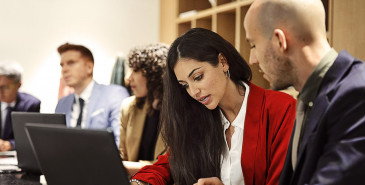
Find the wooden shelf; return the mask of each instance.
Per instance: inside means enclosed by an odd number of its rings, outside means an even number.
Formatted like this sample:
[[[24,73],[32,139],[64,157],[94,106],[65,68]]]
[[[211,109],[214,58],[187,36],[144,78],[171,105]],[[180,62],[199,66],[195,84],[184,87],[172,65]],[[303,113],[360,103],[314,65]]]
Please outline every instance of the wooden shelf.
[[[215,31],[221,36],[231,43],[234,47],[235,46],[236,36],[235,32],[236,22],[236,12],[234,11],[229,11],[225,12],[221,12],[217,14],[217,27]]]
[[[234,46],[241,54],[244,59],[248,62],[249,58],[250,47],[246,40],[243,25],[243,21],[249,7],[252,4],[253,0],[239,0],[235,1],[229,0],[216,0],[216,5],[212,6],[208,4],[204,4],[201,0],[196,2],[189,0],[177,0],[179,14],[176,19],[176,24],[178,31],[177,36],[181,35],[187,31],[191,28],[198,27],[208,29],[214,31],[220,35]],[[251,66],[253,73],[253,78],[252,82],[264,88],[269,88],[269,84],[262,76],[258,71],[258,66]],[[179,18],[180,13],[192,10],[196,10],[196,13],[186,17]],[[209,2],[208,0],[204,2]]]
[[[212,19],[213,19],[211,15],[206,17],[201,17],[200,19],[200,17],[196,19],[196,27],[203,28],[210,30],[212,30]]]
[[[200,11],[201,10],[208,9],[212,7],[208,0],[178,0],[178,14],[189,11],[194,10]]]
[[[162,38],[168,38],[160,40],[170,43],[178,36],[186,32],[191,28],[198,27],[209,29],[219,34],[233,45],[240,53],[244,59],[248,62],[250,55],[250,47],[246,40],[243,22],[248,9],[254,0],[216,0],[216,4],[212,6],[208,0],[160,0],[162,4],[170,4],[169,8],[166,7],[162,12],[169,11],[175,11],[169,14],[175,17],[175,21],[171,21],[166,24],[162,24],[164,29],[168,27],[169,31],[164,30],[163,33],[169,33]],[[365,0],[350,0],[344,1],[326,0],[322,0],[325,8],[326,16],[326,21],[327,37],[330,44],[338,51],[342,49],[346,49],[356,57],[361,59],[365,59],[365,55],[363,51],[365,46],[365,27],[361,21],[365,19]],[[269,84],[258,71],[258,66],[253,65],[251,68],[253,72],[253,77],[252,82],[264,88],[269,88]],[[180,13],[195,10],[194,14],[183,18],[179,18]]]
[[[186,22],[178,24],[178,31],[179,35],[181,35],[186,32],[190,29],[191,29],[192,25],[191,27],[191,22]]]

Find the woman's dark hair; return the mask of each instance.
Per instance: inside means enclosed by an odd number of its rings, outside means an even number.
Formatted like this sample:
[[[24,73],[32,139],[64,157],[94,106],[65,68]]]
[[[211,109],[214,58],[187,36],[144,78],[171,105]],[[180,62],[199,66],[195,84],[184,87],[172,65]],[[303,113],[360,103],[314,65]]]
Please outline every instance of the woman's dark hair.
[[[218,106],[215,110],[210,110],[190,96],[185,89],[178,82],[174,72],[174,68],[179,59],[193,59],[200,62],[208,62],[213,66],[217,66],[219,62],[218,55],[223,54],[229,64],[230,78],[237,86],[242,85],[239,81],[250,82],[252,74],[248,65],[233,46],[216,33],[202,28],[194,28],[181,36],[175,40],[170,48],[167,59],[167,70],[164,79],[164,92],[161,115],[162,113],[162,132],[164,140],[169,148],[169,163],[172,176],[176,185],[195,184],[199,178],[214,177],[220,177],[221,173],[221,156],[225,151],[225,137],[221,114]]]
[[[137,98],[137,107],[142,108],[147,98],[148,105],[149,103],[149,108],[148,113],[151,114],[153,113],[153,109],[152,104],[155,99],[159,99],[160,100],[156,107],[157,111],[161,109],[162,100],[163,96],[163,75],[165,71],[166,64],[166,60],[169,46],[165,44],[161,43],[157,43],[155,44],[151,44],[142,46],[138,46],[131,49],[128,55],[128,63],[129,67],[135,71],[141,71],[144,77],[146,77],[147,83],[147,88],[148,92],[146,97],[142,98]]]

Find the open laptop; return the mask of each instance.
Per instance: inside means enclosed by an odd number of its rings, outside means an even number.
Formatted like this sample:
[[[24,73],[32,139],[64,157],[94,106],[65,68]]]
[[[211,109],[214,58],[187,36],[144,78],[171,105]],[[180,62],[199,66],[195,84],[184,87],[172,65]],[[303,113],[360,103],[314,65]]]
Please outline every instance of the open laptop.
[[[17,154],[18,166],[23,171],[28,173],[41,174],[41,171],[38,165],[32,149],[28,138],[25,132],[25,127],[24,129],[26,123],[38,123],[51,124],[66,125],[66,119],[64,114],[49,114],[30,112],[12,112],[11,114],[13,130],[15,142],[15,149]]]
[[[26,123],[26,131],[42,171],[49,185],[82,185],[80,184],[95,185],[105,184],[112,185],[130,185],[128,175],[123,165],[118,148],[116,145],[113,132],[110,130],[95,130],[75,128],[68,128],[55,125],[50,125],[31,123]]]

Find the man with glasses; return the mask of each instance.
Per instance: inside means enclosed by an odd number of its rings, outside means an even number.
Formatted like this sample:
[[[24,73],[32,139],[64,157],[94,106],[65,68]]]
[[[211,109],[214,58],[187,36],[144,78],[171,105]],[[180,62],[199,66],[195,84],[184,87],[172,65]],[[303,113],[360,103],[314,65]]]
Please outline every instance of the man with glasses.
[[[0,147],[0,151],[6,151],[14,149],[14,137],[12,127],[11,117],[10,116],[12,111],[31,112],[40,112],[40,100],[31,95],[24,93],[18,92],[21,85],[21,79],[22,69],[20,65],[15,63],[0,63],[0,111]]]

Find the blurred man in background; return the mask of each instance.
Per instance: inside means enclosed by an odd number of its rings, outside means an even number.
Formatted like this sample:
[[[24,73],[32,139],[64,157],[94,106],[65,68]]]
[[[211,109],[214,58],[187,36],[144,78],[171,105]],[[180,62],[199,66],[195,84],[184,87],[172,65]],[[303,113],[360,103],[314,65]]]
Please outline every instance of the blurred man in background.
[[[62,77],[66,85],[72,87],[75,92],[60,99],[56,108],[56,113],[62,113],[66,114],[67,127],[79,127],[89,129],[102,129],[111,128],[114,133],[116,144],[119,145],[120,125],[120,121],[121,103],[124,98],[129,97],[129,94],[124,87],[116,85],[103,85],[99,84],[93,80],[93,75],[94,59],[90,50],[82,45],[76,45],[67,43],[60,46],[58,49],[61,59]]]
[[[0,92],[1,108],[0,115],[1,119],[0,132],[0,151],[7,151],[15,148],[13,129],[12,130],[11,112],[15,111],[28,112],[40,112],[40,100],[31,95],[25,93],[17,92],[21,86],[22,69],[20,65],[15,63],[8,63],[0,63]]]

